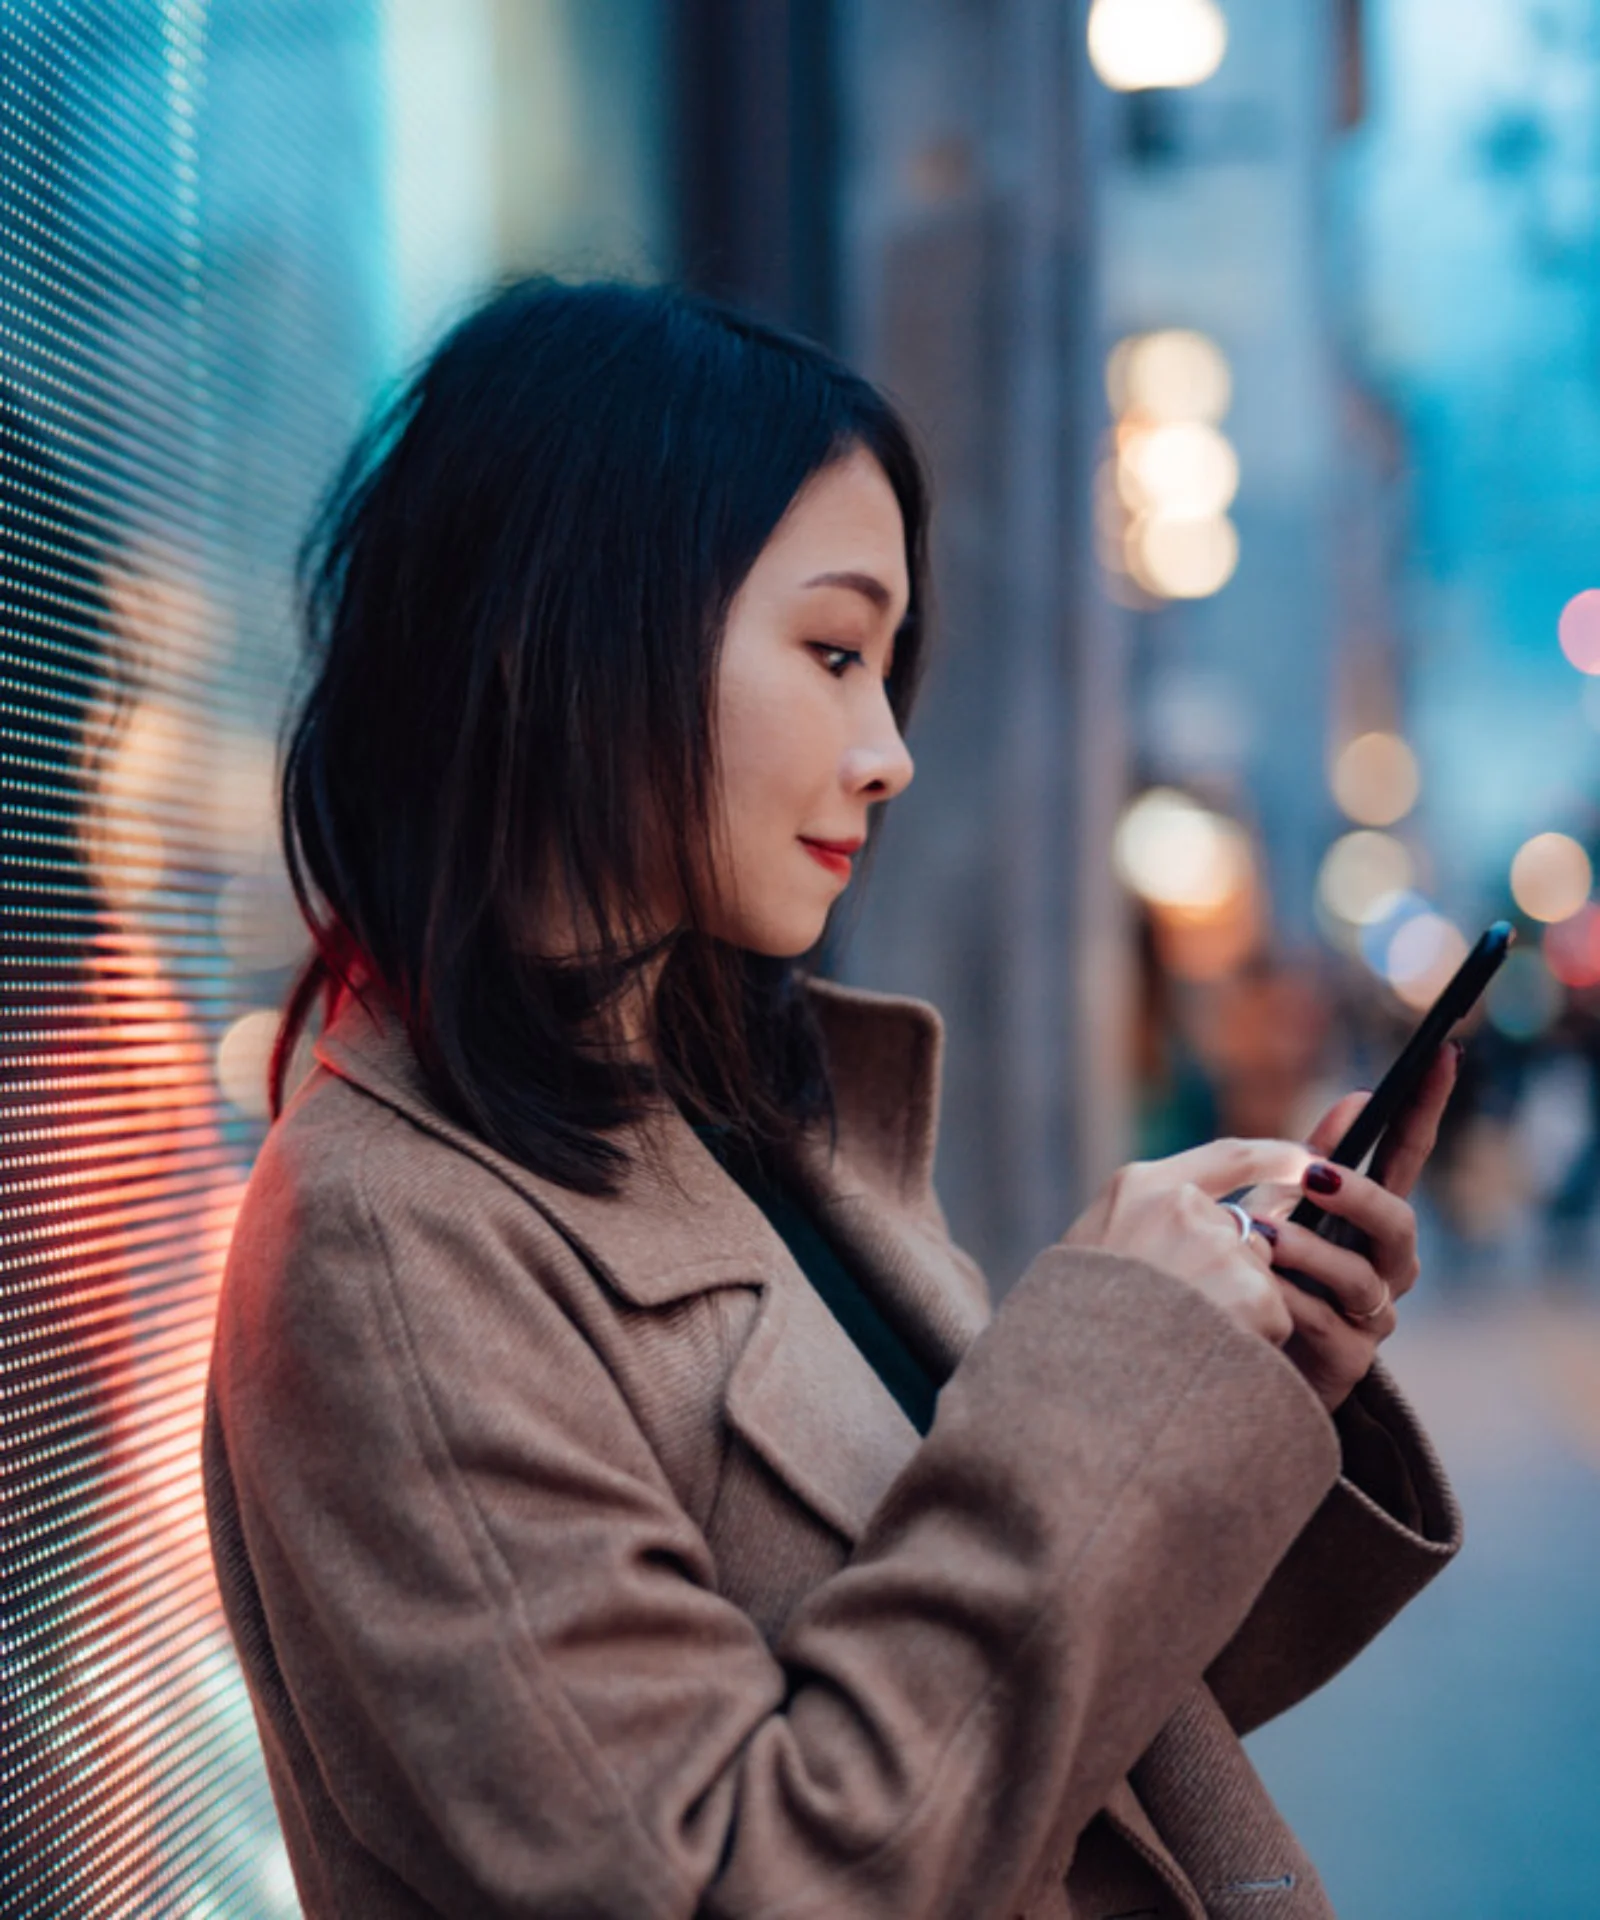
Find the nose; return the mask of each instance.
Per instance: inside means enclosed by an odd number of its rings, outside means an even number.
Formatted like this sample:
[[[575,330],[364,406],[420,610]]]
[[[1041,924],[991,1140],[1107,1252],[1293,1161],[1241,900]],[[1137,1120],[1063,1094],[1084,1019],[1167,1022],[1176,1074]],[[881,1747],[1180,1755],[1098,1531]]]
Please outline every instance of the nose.
[[[889,800],[904,790],[913,778],[914,764],[885,694],[876,701],[872,725],[846,751],[842,772],[847,790],[853,795],[871,801]]]

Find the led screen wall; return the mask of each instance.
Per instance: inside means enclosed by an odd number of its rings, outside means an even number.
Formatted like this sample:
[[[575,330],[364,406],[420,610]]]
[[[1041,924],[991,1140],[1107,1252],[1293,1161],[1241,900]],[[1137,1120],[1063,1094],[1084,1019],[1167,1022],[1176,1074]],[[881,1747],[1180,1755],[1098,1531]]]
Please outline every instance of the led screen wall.
[[[0,1911],[9,1916],[292,1913],[295,1903],[209,1570],[195,1444],[214,1297],[233,1213],[259,1132],[261,1049],[299,941],[272,846],[274,735],[293,656],[286,563],[312,497],[371,390],[385,346],[373,17],[360,0],[205,7],[180,0],[7,0],[0,7],[0,653],[4,738],[0,1017],[4,1077],[0,1256]]]

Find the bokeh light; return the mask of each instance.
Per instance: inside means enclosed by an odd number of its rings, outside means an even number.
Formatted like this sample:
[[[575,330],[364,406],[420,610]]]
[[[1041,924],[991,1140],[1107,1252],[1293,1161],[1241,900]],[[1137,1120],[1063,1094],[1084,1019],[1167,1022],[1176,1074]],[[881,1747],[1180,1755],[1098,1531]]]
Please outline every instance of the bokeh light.
[[[232,962],[243,971],[271,971],[294,965],[304,958],[309,946],[309,935],[286,874],[280,869],[238,874],[227,880],[219,895],[216,912],[219,935]]]
[[[1197,599],[1211,596],[1224,587],[1237,569],[1239,554],[1238,532],[1226,515],[1189,519],[1155,515],[1137,520],[1129,533],[1126,550],[1129,572],[1144,590],[1166,599]]]
[[[1409,1006],[1420,1011],[1432,1002],[1467,956],[1468,946],[1465,936],[1452,922],[1435,912],[1424,912],[1406,919],[1391,938],[1385,958],[1384,973],[1398,996]]]
[[[1550,923],[1565,921],[1577,912],[1589,895],[1593,879],[1592,865],[1583,847],[1571,837],[1556,831],[1534,836],[1519,849],[1510,866],[1510,888],[1518,907],[1531,918]]]
[[[268,1077],[270,1062],[280,1023],[280,1015],[273,1009],[254,1009],[233,1022],[218,1043],[215,1065],[217,1082],[225,1098],[241,1115],[262,1120],[269,1114]]]
[[[1333,918],[1351,925],[1360,925],[1382,918],[1389,906],[1411,887],[1414,877],[1413,859],[1405,846],[1392,835],[1364,828],[1341,836],[1326,852],[1317,878],[1318,899]]]
[[[1231,403],[1232,381],[1228,361],[1219,346],[1205,334],[1185,329],[1164,329],[1127,337],[1118,343],[1108,358],[1106,374],[1107,397],[1117,416],[1133,416],[1150,423],[1197,423],[1215,426],[1226,414]]]
[[[1545,961],[1554,977],[1566,986],[1580,990],[1600,986],[1600,906],[1590,901],[1571,917],[1547,928],[1543,943]]]
[[[1361,955],[1374,972],[1387,979],[1389,950],[1398,931],[1413,918],[1434,913],[1431,902],[1418,891],[1408,889],[1400,893],[1388,896],[1374,906],[1360,928],[1358,944]]]
[[[1153,788],[1129,805],[1118,825],[1113,844],[1114,862],[1120,878],[1129,889],[1153,905],[1204,912],[1218,911],[1249,882],[1253,864],[1248,839],[1238,824],[1210,811],[1188,795],[1171,788]]]
[[[1108,87],[1122,92],[1157,87],[1184,87],[1198,85],[1216,73],[1228,46],[1226,21],[1216,0],[1094,0],[1088,23],[1088,49],[1095,72]]]
[[[1564,997],[1561,985],[1554,977],[1539,950],[1523,946],[1510,952],[1486,993],[1486,1012],[1491,1025],[1511,1039],[1530,1040],[1547,1031],[1562,1011]]]
[[[231,871],[261,871],[278,860],[279,836],[278,787],[275,744],[269,735],[230,730],[213,736],[208,743],[209,790],[206,799],[206,831],[216,850],[219,864]]]
[[[1263,932],[1262,900],[1252,868],[1241,876],[1241,885],[1214,907],[1152,906],[1151,913],[1156,946],[1163,965],[1177,978],[1198,982],[1213,981],[1225,978],[1245,962],[1260,946]]]
[[[1224,513],[1239,489],[1239,461],[1232,445],[1214,426],[1190,420],[1149,427],[1126,427],[1119,436],[1118,487],[1124,501],[1132,511],[1185,519],[1201,519]]]
[[[1113,460],[1101,470],[1096,489],[1096,539],[1108,571],[1128,577],[1152,599],[1202,599],[1219,591],[1233,575],[1239,560],[1238,532],[1226,513],[1239,488],[1238,454],[1217,425],[1230,403],[1231,378],[1226,358],[1213,340],[1186,329],[1168,329],[1128,336],[1111,352],[1106,369],[1107,396],[1117,417]]]
[[[1415,756],[1406,741],[1392,733],[1372,730],[1348,742],[1338,754],[1333,765],[1331,783],[1335,799],[1347,816],[1367,827],[1387,827],[1404,817],[1415,805],[1420,789],[1420,776]]]
[[[1600,675],[1600,589],[1587,589],[1574,596],[1563,609],[1558,622],[1559,643],[1567,659],[1585,675]]]
[[[142,701],[122,715],[107,715],[105,737],[90,748],[91,796],[82,831],[86,856],[97,884],[109,905],[120,912],[134,912],[161,887],[175,852],[168,841],[180,839],[186,824],[184,804],[193,756],[192,728],[179,710],[166,702]]]

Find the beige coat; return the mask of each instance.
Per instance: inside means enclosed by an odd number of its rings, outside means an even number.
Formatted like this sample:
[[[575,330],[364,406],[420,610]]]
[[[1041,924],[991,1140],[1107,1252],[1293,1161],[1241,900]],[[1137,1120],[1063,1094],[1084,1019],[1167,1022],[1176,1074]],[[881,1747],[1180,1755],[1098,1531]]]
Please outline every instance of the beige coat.
[[[1331,1676],[1445,1562],[1458,1541],[1455,1508],[1425,1441],[1380,1373],[1337,1430],[1292,1365],[1164,1272],[1099,1252],[1047,1248],[992,1317],[981,1275],[949,1242],[930,1184],[940,1044],[937,1017],[915,1003],[817,988],[838,1094],[837,1150],[810,1152],[810,1197],[845,1256],[948,1383],[922,1441],[759,1214],[674,1112],[659,1116],[620,1198],[589,1199],[533,1177],[439,1117],[399,1036],[347,1001],[314,1075],[265,1144],[238,1227],[221,1305],[205,1446],[214,1551],[309,1920],[439,1915],[601,1920],[934,1920],[1204,1914],[1278,1920],[1330,1912],[1316,1876],[1260,1786],[1236,1738]]]

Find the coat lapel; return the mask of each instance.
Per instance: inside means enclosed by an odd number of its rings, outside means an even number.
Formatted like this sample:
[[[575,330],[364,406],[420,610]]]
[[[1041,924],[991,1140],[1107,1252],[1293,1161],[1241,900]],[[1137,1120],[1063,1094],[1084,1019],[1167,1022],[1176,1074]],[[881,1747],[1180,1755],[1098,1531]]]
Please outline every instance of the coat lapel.
[[[809,1202],[846,1259],[876,1292],[891,1317],[941,1380],[951,1372],[991,1316],[988,1286],[976,1265],[951,1244],[931,1186],[944,1029],[936,1011],[920,1002],[814,982],[810,994],[824,1037],[835,1098],[836,1138],[808,1140],[801,1154],[800,1174]]]
[[[853,1544],[859,1539],[875,1507],[918,1446],[919,1437],[910,1420],[780,1244],[777,1255],[786,1270],[769,1275],[754,1327],[730,1374],[724,1399],[727,1423],[801,1501]]]
[[[670,1105],[654,1111],[636,1128],[623,1185],[613,1196],[585,1195],[540,1178],[443,1116],[428,1096],[400,1023],[347,997],[316,1050],[321,1064],[492,1170],[535,1206],[606,1286],[634,1307],[650,1311],[720,1286],[756,1287],[762,1294],[754,1323],[726,1383],[724,1409],[730,1427],[809,1509],[853,1543],[919,1441],[913,1425],[796,1264],[765,1218]],[[982,1280],[911,1203],[927,1182],[938,1038],[935,1018],[911,1002],[881,1002],[830,988],[824,1016],[838,1111],[837,1141],[811,1140],[802,1157],[802,1185],[823,1226],[854,1270],[940,1379],[951,1370],[988,1315]],[[873,1079],[872,1067],[899,1083],[886,1089]]]

